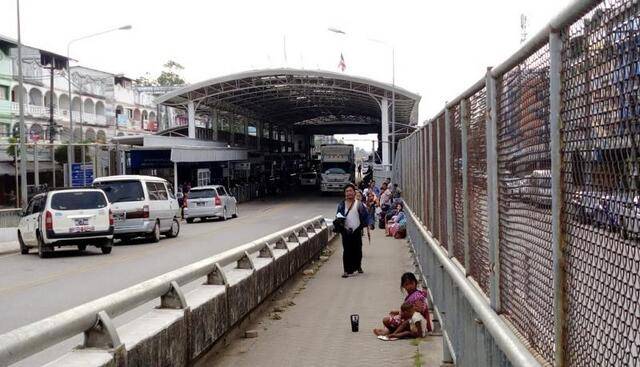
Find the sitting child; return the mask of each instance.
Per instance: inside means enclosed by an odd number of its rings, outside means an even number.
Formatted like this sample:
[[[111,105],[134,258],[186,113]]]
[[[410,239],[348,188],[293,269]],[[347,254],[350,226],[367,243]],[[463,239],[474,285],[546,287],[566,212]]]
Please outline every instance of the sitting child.
[[[423,290],[418,289],[418,283],[417,279],[413,273],[407,272],[402,275],[401,280],[401,287],[408,293],[403,302],[414,305],[414,310],[421,314],[426,322],[426,331],[431,331],[432,329],[427,300],[427,292]],[[381,329],[374,329],[373,331],[375,335],[387,335],[395,332],[406,319],[402,317],[402,312],[395,310],[391,310],[388,316],[384,317],[382,321],[385,327]]]
[[[411,338],[421,338],[426,336],[427,330],[427,321],[422,315],[422,314],[416,311],[414,305],[410,303],[402,303],[400,314],[404,321],[400,325],[395,331],[387,336],[390,340],[394,339]]]

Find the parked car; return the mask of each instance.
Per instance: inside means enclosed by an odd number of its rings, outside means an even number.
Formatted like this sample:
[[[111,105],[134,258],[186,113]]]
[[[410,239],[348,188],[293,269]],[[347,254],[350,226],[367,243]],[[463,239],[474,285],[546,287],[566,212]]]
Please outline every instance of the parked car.
[[[192,188],[187,198],[184,212],[184,216],[189,224],[197,218],[205,219],[211,217],[217,217],[226,220],[230,217],[238,217],[237,199],[228,193],[224,186],[218,185],[196,187]]]
[[[103,191],[96,189],[81,189],[53,190],[48,192],[35,195],[30,201],[19,221],[17,232],[21,253],[28,254],[30,248],[37,248],[40,257],[45,257],[53,251],[55,247],[70,246],[77,246],[80,251],[84,251],[88,245],[99,247],[104,254],[109,254],[112,250],[114,226],[114,221],[108,200]]]
[[[300,175],[300,184],[303,188],[306,187],[314,187],[318,186],[318,177],[317,172],[313,171],[314,172],[305,172]]]
[[[508,174],[505,183],[506,191],[511,199],[518,200],[542,207],[551,207],[551,175],[550,170],[535,170],[523,177],[515,177]]]
[[[632,193],[618,193],[605,196],[605,205],[608,215],[611,219],[612,227],[619,231],[625,240],[631,236],[636,236],[640,235],[640,196]]]
[[[162,234],[168,237],[177,237],[180,230],[180,207],[173,191],[173,187],[164,179],[151,176],[129,175],[120,175],[96,178],[93,183],[94,187],[102,189],[105,193],[111,205],[115,222],[114,236],[124,241],[137,237],[144,237],[153,242],[158,242]]]

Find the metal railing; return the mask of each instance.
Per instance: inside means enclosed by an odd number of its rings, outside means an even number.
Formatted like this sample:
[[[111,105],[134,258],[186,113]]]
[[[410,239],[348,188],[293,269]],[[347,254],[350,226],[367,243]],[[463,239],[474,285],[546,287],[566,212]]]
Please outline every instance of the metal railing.
[[[6,228],[17,227],[22,209],[19,208],[15,209],[0,209],[0,228]]]
[[[108,330],[112,324],[110,320],[150,301],[172,294],[179,294],[184,307],[186,307],[180,287],[204,277],[224,278],[224,267],[242,260],[252,261],[248,258],[254,256],[256,252],[269,255],[278,250],[290,251],[287,243],[296,242],[301,245],[300,237],[310,238],[311,233],[317,234],[321,230],[330,229],[322,216],[318,216],[251,242],[151,279],[117,292],[47,318],[22,327],[0,336],[0,365],[9,365],[65,340],[94,328],[100,320]],[[116,329],[109,331],[115,339],[118,339]],[[304,259],[296,264],[302,266],[308,259]],[[285,267],[294,269],[294,265]]]
[[[636,101],[640,86],[640,4],[633,0],[595,1],[576,1],[502,64],[488,69],[486,74],[417,131],[400,142],[394,168],[394,179],[401,184],[411,215],[410,236],[441,315],[451,351],[459,365],[476,365],[489,361],[517,365],[532,365],[528,352],[542,363],[560,366],[606,365],[636,365],[640,363],[639,273],[637,267],[640,230],[640,104]],[[467,316],[455,312],[464,309],[489,332],[474,330],[471,335],[488,335],[490,340],[477,351],[477,340],[470,338]],[[428,268],[444,265],[444,272]],[[466,292],[470,284],[478,294]]]

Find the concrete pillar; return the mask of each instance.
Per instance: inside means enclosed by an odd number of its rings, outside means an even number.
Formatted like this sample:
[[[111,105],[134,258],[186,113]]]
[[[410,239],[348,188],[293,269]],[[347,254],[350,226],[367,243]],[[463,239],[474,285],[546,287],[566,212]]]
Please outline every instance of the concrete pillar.
[[[217,142],[218,138],[219,120],[219,115],[217,110],[214,110],[212,114],[212,139]]]
[[[195,117],[195,106],[193,101],[189,101],[188,104],[188,137],[194,139],[196,138]]]
[[[261,151],[261,143],[263,132],[263,124],[261,121],[257,121],[256,124],[256,133],[257,147],[256,145],[257,151]]]
[[[380,106],[381,106],[381,127],[382,149],[382,164],[386,165],[390,164],[390,155],[389,144],[391,138],[389,132],[389,103],[387,98],[382,98]]]
[[[248,120],[245,118],[243,118],[244,134],[244,143],[245,147],[248,147],[249,145],[249,134],[248,129],[249,125],[248,124]]]

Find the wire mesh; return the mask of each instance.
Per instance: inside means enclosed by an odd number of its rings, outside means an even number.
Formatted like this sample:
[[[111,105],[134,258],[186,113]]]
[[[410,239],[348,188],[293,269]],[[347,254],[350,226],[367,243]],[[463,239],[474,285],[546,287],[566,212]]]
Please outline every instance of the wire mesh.
[[[484,88],[470,97],[470,118],[468,132],[468,163],[469,169],[467,173],[469,190],[469,240],[470,274],[488,296],[489,292],[489,273],[487,209],[486,142],[485,130],[486,122],[486,88]]]
[[[425,217],[425,224],[430,227],[433,220],[431,211],[430,210],[430,198],[432,194],[431,175],[432,169],[430,157],[430,149],[429,130],[428,126],[424,128],[424,133],[423,140],[425,147],[422,158],[425,162],[425,169],[424,174],[426,182],[426,190],[423,195],[423,199],[426,216]]]
[[[503,314],[516,328],[529,347],[539,354],[548,362],[552,362],[554,341],[553,332],[553,286],[551,230],[551,189],[549,117],[549,46],[545,45],[503,76],[498,89],[498,137],[500,264],[500,294]]]
[[[563,223],[565,227],[568,313],[567,357],[570,365],[596,365],[635,366],[640,364],[640,251],[638,239],[640,233],[639,158],[640,138],[638,92],[640,88],[640,8],[637,1],[604,1],[571,26],[564,40],[563,63],[562,119],[564,208]]]
[[[462,137],[460,113],[459,105],[457,105],[450,110],[451,118],[450,132],[451,130],[452,178],[453,200],[453,248],[454,256],[462,264],[464,264],[464,233],[463,210],[462,170]]]
[[[438,198],[439,204],[439,208],[438,215],[440,219],[439,222],[439,231],[440,235],[439,239],[440,243],[444,248],[448,248],[447,223],[447,205],[446,184],[447,186],[446,177],[446,149],[445,145],[446,141],[444,114],[437,121],[438,130],[437,139],[438,137],[437,148],[439,153],[438,156],[438,172],[439,170],[438,178],[439,194]]]

